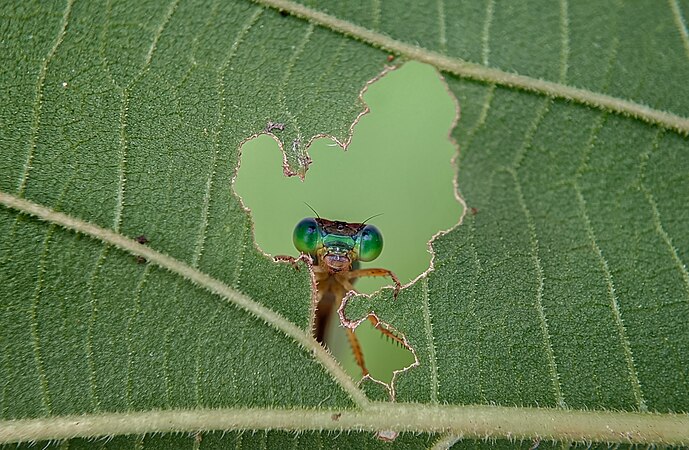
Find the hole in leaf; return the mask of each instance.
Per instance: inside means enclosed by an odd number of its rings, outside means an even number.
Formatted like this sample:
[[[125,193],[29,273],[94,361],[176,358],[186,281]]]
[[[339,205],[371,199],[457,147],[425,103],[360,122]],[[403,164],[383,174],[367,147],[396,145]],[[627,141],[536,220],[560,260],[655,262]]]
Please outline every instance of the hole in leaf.
[[[452,158],[456,150],[447,137],[456,114],[455,104],[433,68],[419,63],[408,63],[369,86],[363,98],[371,110],[356,125],[350,146],[345,152],[328,139],[317,139],[308,150],[313,161],[303,182],[296,177],[287,178],[283,175],[281,154],[278,145],[268,136],[264,135],[245,143],[242,149],[241,164],[233,187],[252,213],[256,243],[263,251],[271,255],[298,255],[292,243],[292,231],[299,220],[314,215],[304,203],[311,205],[322,218],[352,222],[360,222],[375,214],[383,214],[370,220],[381,230],[384,240],[383,252],[377,259],[361,266],[386,268],[394,272],[405,285],[429,268],[431,257],[427,244],[433,235],[456,225],[462,210],[454,195]],[[409,351],[387,340],[367,320],[356,329],[371,376],[386,383],[390,381],[393,370],[399,370],[413,363],[415,358]],[[331,326],[328,345],[335,356],[356,380],[362,374],[356,365],[341,327]],[[370,293],[392,282],[386,278],[358,279],[355,285],[359,292]],[[337,325],[339,320],[333,317],[332,324]]]

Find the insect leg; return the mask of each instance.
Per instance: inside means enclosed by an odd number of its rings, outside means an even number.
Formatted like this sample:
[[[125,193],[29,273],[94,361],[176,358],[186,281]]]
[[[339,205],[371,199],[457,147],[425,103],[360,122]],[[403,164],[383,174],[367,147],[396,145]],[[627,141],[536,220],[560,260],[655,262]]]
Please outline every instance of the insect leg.
[[[275,262],[285,262],[291,264],[295,270],[299,271],[298,261],[304,261],[307,265],[312,265],[312,259],[308,255],[302,254],[298,257],[294,257],[287,255],[277,255],[273,257]]]
[[[391,339],[396,342],[403,347],[406,347],[403,340],[392,332],[383,326],[378,318],[373,314],[369,314],[368,319],[378,331],[382,333],[385,336]]]
[[[365,269],[359,269],[348,272],[346,274],[347,279],[352,279],[362,277],[384,277],[388,276],[392,279],[395,284],[394,293],[394,298],[396,298],[399,293],[401,289],[401,284],[399,280],[396,275],[392,272],[386,269],[378,268],[369,268]]]
[[[369,374],[369,372],[365,365],[364,358],[360,343],[353,330],[349,328],[346,328],[347,337],[348,337],[353,354],[357,364],[362,370],[362,375],[365,376]]]

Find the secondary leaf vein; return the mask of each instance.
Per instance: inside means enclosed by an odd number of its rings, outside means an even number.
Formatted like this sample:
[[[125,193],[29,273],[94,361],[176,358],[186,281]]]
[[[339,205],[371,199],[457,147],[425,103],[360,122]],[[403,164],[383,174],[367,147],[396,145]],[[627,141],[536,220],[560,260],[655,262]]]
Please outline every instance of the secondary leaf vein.
[[[127,387],[127,403],[131,410],[135,409],[133,401],[134,397],[133,392],[133,380],[132,376],[134,364],[133,362],[134,350],[132,334],[132,330],[135,322],[141,310],[141,293],[151,269],[152,265],[148,264],[142,273],[137,284],[134,297],[134,304],[128,321],[125,335],[127,344],[127,365],[126,369]]]
[[[540,251],[536,229],[531,213],[526,202],[518,175],[518,169],[526,155],[527,151],[531,148],[534,136],[543,119],[548,112],[551,104],[551,99],[546,99],[536,115],[532,123],[526,132],[524,140],[516,156],[513,167],[509,169],[515,184],[519,203],[526,220],[530,239],[532,260],[537,274],[537,284],[535,304],[543,340],[543,345],[547,356],[550,376],[552,381],[552,387],[556,405],[562,408],[566,407],[560,384],[560,378],[558,370],[547,319],[543,305],[544,274],[539,255]]]
[[[98,412],[101,408],[97,385],[96,368],[93,344],[93,331],[97,318],[97,302],[94,290],[94,284],[98,276],[103,264],[107,257],[110,247],[106,245],[104,245],[89,277],[87,288],[88,296],[90,300],[91,311],[88,324],[86,340],[86,358],[89,370],[89,381],[94,410]]]
[[[447,48],[446,25],[446,20],[445,7],[444,0],[437,0],[438,23],[439,41],[439,48],[442,53],[447,53]]]
[[[568,0],[560,0],[561,37],[561,58],[559,78],[559,82],[564,84],[566,81],[568,69],[570,48],[569,47],[569,25],[568,4]]]
[[[129,102],[129,98],[128,89],[123,89],[120,93],[122,97],[119,119],[119,142],[120,150],[118,170],[117,198],[114,211],[113,228],[115,231],[119,231],[121,226],[125,192],[126,176],[127,152],[128,143],[126,134],[127,122],[127,114]]]
[[[654,226],[656,232],[661,238],[667,247],[671,255],[672,259],[680,273],[682,277],[685,291],[687,295],[687,301],[689,301],[689,272],[686,265],[679,255],[676,248],[672,242],[671,238],[663,226],[661,216],[656,202],[651,190],[645,183],[645,173],[646,163],[652,150],[655,151],[659,148],[660,141],[664,133],[660,130],[656,136],[652,145],[652,149],[649,150],[643,158],[644,163],[640,169],[639,183],[645,197],[651,208]]]
[[[475,238],[476,234],[476,224],[475,219],[469,222],[470,225],[469,242],[473,259],[476,266],[477,276],[471,284],[470,295],[470,308],[471,314],[477,327],[477,343],[479,343],[476,350],[477,366],[478,370],[477,377],[479,392],[479,397],[480,401],[485,401],[486,397],[483,385],[483,356],[481,350],[482,346],[480,344],[482,336],[482,326],[477,314],[477,304],[478,302],[477,295],[479,279],[484,277],[483,267],[476,248]]]
[[[689,34],[687,30],[687,25],[685,21],[680,8],[677,0],[668,0],[673,14],[674,19],[680,35],[685,51],[686,56],[689,60]]]
[[[438,404],[438,391],[439,387],[438,378],[438,368],[436,352],[433,332],[432,319],[430,311],[430,303],[427,277],[422,278],[423,298],[423,307],[424,329],[428,345],[431,385],[431,390],[430,394],[432,403]]]
[[[192,267],[197,267],[202,254],[206,237],[209,220],[210,203],[212,194],[213,182],[216,173],[218,157],[220,150],[220,142],[219,137],[223,123],[226,119],[226,106],[225,73],[237,51],[240,44],[253,25],[258,19],[264,10],[257,8],[255,12],[247,19],[237,34],[229,51],[225,59],[218,70],[217,85],[218,99],[218,112],[215,129],[213,132],[213,146],[214,150],[212,156],[209,173],[207,177],[203,200],[198,236],[191,262]]]
[[[314,31],[315,27],[313,24],[309,24],[300,43],[296,46],[284,71],[284,76],[281,82],[279,93],[279,100],[287,116],[296,130],[298,142],[303,141],[303,137],[298,123],[290,109],[286,101],[285,89],[287,86],[293,70],[311,37]],[[299,146],[298,143],[293,146],[293,150],[299,150]],[[300,161],[302,159],[297,156],[296,155]]]
[[[373,28],[375,29],[379,29],[380,27],[380,20],[382,12],[381,0],[372,0],[371,4],[372,6],[372,18]]]
[[[35,94],[32,109],[32,119],[30,131],[31,132],[28,145],[28,152],[24,166],[23,172],[18,184],[17,191],[18,196],[22,196],[26,188],[33,158],[36,149],[38,133],[40,124],[43,95],[43,89],[47,73],[48,66],[62,42],[63,42],[73,5],[74,0],[67,0],[60,28],[51,48],[42,63],[39,72],[36,83]]]
[[[633,394],[640,411],[645,411],[647,410],[636,368],[630,344],[623,321],[613,279],[609,267],[608,263],[599,245],[588,214],[586,202],[579,186],[578,181],[574,181],[574,189],[578,200],[579,208],[583,218],[588,238],[591,246],[598,260],[604,275],[610,302],[610,306],[613,316],[617,333],[623,349],[629,377]]]
[[[41,351],[41,345],[40,336],[38,328],[38,314],[39,304],[43,288],[44,277],[46,270],[46,261],[49,251],[51,239],[55,229],[55,225],[51,224],[46,233],[42,246],[42,251],[39,264],[37,271],[37,277],[31,306],[29,311],[30,315],[30,327],[35,364],[38,374],[40,387],[42,395],[43,408],[47,415],[52,414],[51,398],[48,381]]]
[[[165,15],[162,20],[160,24],[157,28],[155,32],[150,46],[145,59],[145,63],[142,69],[142,73],[147,69],[151,62],[153,55],[156,51],[158,42],[165,29],[176,9],[179,3],[179,0],[173,0],[169,5]]]
[[[481,39],[482,41],[482,64],[487,67],[489,64],[490,44],[489,46],[490,30],[492,21],[494,14],[495,0],[489,0],[486,5],[486,12],[484,24],[483,26]]]

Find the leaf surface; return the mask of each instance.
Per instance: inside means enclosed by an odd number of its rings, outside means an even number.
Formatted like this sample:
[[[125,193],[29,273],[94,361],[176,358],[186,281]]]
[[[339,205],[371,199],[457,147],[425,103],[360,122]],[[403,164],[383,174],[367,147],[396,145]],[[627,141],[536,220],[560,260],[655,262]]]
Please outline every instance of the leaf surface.
[[[396,415],[365,398],[319,346],[309,340],[310,280],[307,271],[274,263],[256,249],[248,215],[231,189],[242,141],[269,129],[285,151],[285,173],[303,175],[308,167],[306,148],[313,136],[331,135],[340,143],[348,142],[351,125],[364,109],[359,94],[365,84],[386,69],[388,51],[437,64],[462,111],[452,136],[458,142],[457,187],[468,207],[461,225],[433,241],[434,271],[407,288],[396,301],[387,289],[371,300],[352,298],[345,312],[351,319],[373,311],[409,339],[420,365],[395,377],[396,401],[412,410],[399,410],[397,447],[447,446],[459,435],[617,441],[632,437],[597,433],[596,420],[575,422],[578,434],[544,428],[484,429],[410,420],[417,406],[431,408],[428,417],[460,417],[442,405],[526,407],[511,414],[540,414],[541,406],[578,412],[613,410],[653,428],[652,416],[634,413],[689,411],[689,43],[685,17],[689,6],[673,1],[646,9],[630,3],[528,2],[457,5],[441,2],[373,2],[370,7],[343,2],[41,3],[3,5],[0,83],[1,420],[23,419],[22,439],[10,434],[2,442],[26,442],[72,436],[148,434],[142,438],[117,437],[110,445],[201,446],[208,449],[253,440],[270,448],[276,445],[378,447],[370,432]],[[276,430],[257,435],[201,434],[201,440],[168,433],[152,420],[140,430],[71,432],[69,435],[30,434],[30,420],[180,410],[256,410],[252,423],[238,428]],[[688,442],[686,414],[680,415],[676,433],[634,434],[638,442]],[[268,423],[261,413],[293,410],[293,421]],[[232,422],[207,422],[178,429],[236,429]],[[300,420],[300,411],[324,411],[325,422]],[[335,428],[370,431],[336,436],[311,431]],[[363,414],[362,422],[348,422],[349,411]]]

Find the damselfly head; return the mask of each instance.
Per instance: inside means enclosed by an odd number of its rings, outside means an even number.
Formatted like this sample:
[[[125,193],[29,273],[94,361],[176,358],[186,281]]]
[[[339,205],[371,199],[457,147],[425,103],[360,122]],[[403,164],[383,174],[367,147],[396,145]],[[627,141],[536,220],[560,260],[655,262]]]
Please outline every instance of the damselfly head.
[[[311,217],[300,221],[295,228],[293,235],[293,241],[295,246],[300,252],[308,254],[324,262],[330,272],[350,271],[352,263],[358,260],[367,262],[373,260],[379,256],[382,250],[383,243],[382,234],[375,226],[363,223],[351,223]]]

